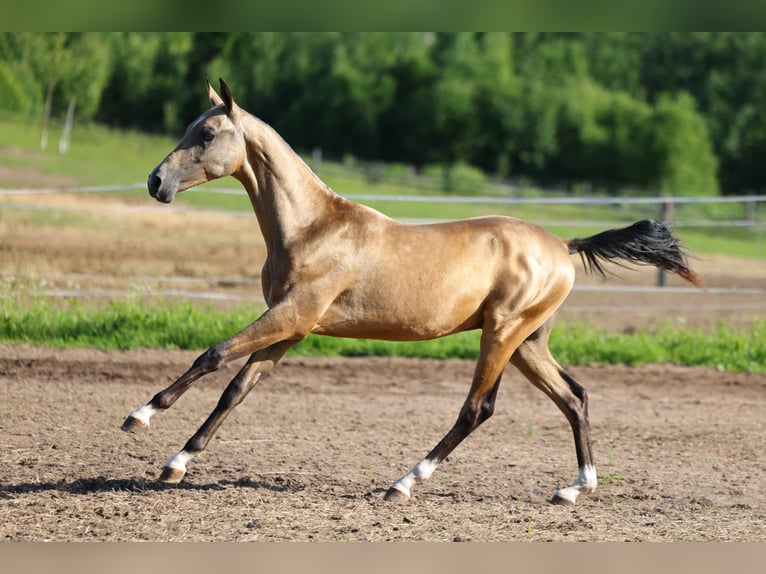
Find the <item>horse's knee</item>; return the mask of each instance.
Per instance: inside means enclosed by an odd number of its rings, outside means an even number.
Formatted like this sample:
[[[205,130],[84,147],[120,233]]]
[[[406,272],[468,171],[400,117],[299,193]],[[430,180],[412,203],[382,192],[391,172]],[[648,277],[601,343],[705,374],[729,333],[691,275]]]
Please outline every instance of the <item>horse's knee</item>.
[[[211,347],[196,359],[192,367],[194,369],[200,370],[206,373],[212,372],[221,367],[225,360],[227,355],[224,343],[220,343]]]

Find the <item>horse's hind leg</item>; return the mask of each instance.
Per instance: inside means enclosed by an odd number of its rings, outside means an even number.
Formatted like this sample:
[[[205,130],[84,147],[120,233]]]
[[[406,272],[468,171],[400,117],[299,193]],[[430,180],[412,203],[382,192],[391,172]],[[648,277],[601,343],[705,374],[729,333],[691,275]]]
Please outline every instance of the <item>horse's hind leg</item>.
[[[193,436],[188,440],[183,449],[166,462],[159,480],[166,483],[172,484],[179,483],[185,476],[187,463],[204,450],[207,445],[228,414],[238,405],[259,381],[262,375],[270,371],[296,341],[284,341],[253,354],[237,375],[229,384],[223,393],[217,405],[211,414]]]
[[[517,345],[529,331],[523,332],[523,322],[520,328],[503,329],[511,335],[503,336],[488,329],[483,330],[480,353],[470,391],[452,428],[428,455],[420,461],[405,475],[391,485],[384,497],[388,501],[409,500],[411,493],[411,489],[413,485],[429,478],[438,465],[476,428],[493,414],[495,401],[500,381],[504,368]]]
[[[565,415],[572,427],[579,470],[578,478],[569,486],[555,491],[551,501],[560,504],[575,504],[578,495],[592,492],[597,487],[597,474],[593,461],[588,413],[588,402],[586,390],[561,368],[550,353],[548,346],[550,326],[546,323],[518,347],[510,362],[519,369],[531,383],[548,395]]]

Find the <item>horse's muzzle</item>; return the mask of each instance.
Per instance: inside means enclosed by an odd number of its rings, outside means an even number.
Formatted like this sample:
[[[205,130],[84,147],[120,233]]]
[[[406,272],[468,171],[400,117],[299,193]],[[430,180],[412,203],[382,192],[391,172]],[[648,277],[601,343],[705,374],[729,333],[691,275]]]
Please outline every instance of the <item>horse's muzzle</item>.
[[[162,189],[163,180],[158,174],[158,169],[155,169],[148,177],[147,182],[147,186],[150,196],[161,202],[166,203],[171,203],[175,194]]]

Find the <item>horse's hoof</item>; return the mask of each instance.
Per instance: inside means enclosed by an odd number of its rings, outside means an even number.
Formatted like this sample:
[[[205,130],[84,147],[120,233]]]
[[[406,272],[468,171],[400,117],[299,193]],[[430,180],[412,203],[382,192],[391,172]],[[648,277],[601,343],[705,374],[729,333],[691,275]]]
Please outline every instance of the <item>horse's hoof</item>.
[[[571,506],[575,506],[575,499],[568,498],[562,495],[557,491],[553,496],[550,501],[550,503],[556,505]]]
[[[181,482],[185,476],[186,471],[177,468],[165,466],[163,469],[158,481],[167,484],[177,484]]]
[[[409,501],[410,497],[406,494],[400,490],[392,487],[387,490],[387,491],[383,497],[385,501],[392,502],[401,503]]]
[[[149,425],[146,423],[131,415],[129,415],[120,427],[122,431],[135,433],[136,432],[145,432],[149,430]]]

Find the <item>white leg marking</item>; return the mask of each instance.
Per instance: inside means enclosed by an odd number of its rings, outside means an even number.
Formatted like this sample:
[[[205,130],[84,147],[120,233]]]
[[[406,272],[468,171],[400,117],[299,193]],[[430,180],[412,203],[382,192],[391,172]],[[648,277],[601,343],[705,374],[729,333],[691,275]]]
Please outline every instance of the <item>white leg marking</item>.
[[[433,461],[426,458],[417,463],[408,473],[393,484],[391,488],[398,490],[410,498],[410,490],[414,484],[430,478],[435,469],[438,465],[437,461]]]
[[[591,465],[586,465],[580,469],[577,480],[570,486],[555,491],[554,496],[574,504],[577,498],[581,494],[587,494],[592,492],[596,489],[597,483],[597,473],[595,467]]]
[[[150,404],[145,404],[131,413],[129,416],[136,419],[148,426],[150,425],[150,418],[158,411]]]
[[[164,466],[186,472],[186,466],[189,461],[192,460],[194,456],[186,451],[182,450],[172,457],[166,462]]]

